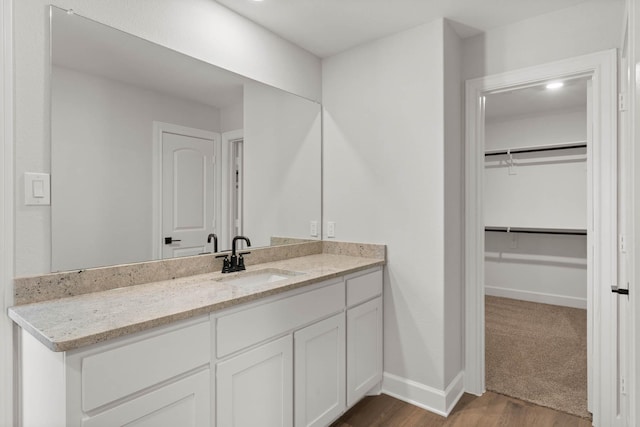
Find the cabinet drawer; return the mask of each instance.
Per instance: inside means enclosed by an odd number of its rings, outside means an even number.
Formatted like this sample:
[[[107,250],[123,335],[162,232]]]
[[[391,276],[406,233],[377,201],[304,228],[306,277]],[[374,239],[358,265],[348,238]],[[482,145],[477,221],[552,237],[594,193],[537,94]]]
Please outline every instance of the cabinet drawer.
[[[340,282],[315,290],[274,301],[222,316],[217,319],[217,329],[216,333],[217,345],[217,357],[221,358],[229,354],[300,326],[343,309],[345,300],[344,283]]]
[[[347,306],[352,306],[382,294],[383,279],[382,276],[382,269],[376,269],[378,270],[348,276],[346,280],[347,292]]]
[[[210,384],[211,374],[209,368],[143,395],[92,417],[82,419],[82,427],[146,426],[161,427],[201,427],[210,426],[211,412]]]
[[[101,352],[81,357],[82,409],[86,412],[184,373],[210,362],[211,338],[209,320],[167,332]]]

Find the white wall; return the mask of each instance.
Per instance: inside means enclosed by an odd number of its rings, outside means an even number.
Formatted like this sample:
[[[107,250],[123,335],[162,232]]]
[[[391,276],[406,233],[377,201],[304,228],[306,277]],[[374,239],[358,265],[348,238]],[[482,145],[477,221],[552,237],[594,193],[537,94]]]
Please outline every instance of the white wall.
[[[566,151],[516,154],[511,175],[504,156],[485,158],[485,222],[487,226],[537,228],[586,229],[587,209],[586,149],[575,149]],[[546,303],[586,308],[587,284],[586,236],[540,235],[518,233],[512,234],[485,232],[485,294]],[[518,116],[501,117],[485,121],[485,144],[487,149],[504,149],[567,142],[587,141],[586,105],[585,106],[570,110],[562,110]]]
[[[523,153],[514,157],[514,166],[510,169],[507,156],[492,157],[485,161],[484,182],[485,186],[484,199],[485,225],[499,227],[586,229],[587,215],[587,170],[585,150],[574,149],[564,155],[543,156],[542,153]]]
[[[244,125],[243,123],[244,117],[244,106],[243,101],[235,104],[221,109],[220,112],[220,132],[223,133],[231,131],[239,130],[243,129]]]
[[[510,171],[507,155],[486,157],[484,175],[485,183],[484,204],[485,226],[578,229],[586,229],[587,209],[587,175],[586,150],[582,148],[552,152],[514,154],[514,165]],[[485,127],[486,149],[503,149],[544,145],[563,142],[586,141],[586,106],[577,110],[552,112],[487,120]]]
[[[485,232],[485,293],[491,295],[586,309],[587,287],[587,249],[586,236],[554,235]]]
[[[620,42],[624,5],[624,1],[605,1],[591,0],[572,7],[528,19],[509,25],[496,28],[474,37],[463,40],[463,80],[502,72],[618,47]]]
[[[14,33],[15,59],[15,199],[19,202],[23,199],[23,172],[50,172],[49,90],[48,25],[48,4],[52,3],[63,8],[72,8],[81,15],[112,26],[219,66],[303,96],[319,100],[321,83],[319,59],[223,7],[212,0],[191,0],[178,2],[171,0],[114,0],[107,2],[95,0],[31,0],[27,1],[15,1],[15,29]],[[51,219],[49,207],[27,206],[17,202],[15,232],[15,255],[16,275],[48,273],[51,243],[48,228]]]
[[[119,82],[61,67],[54,67],[52,71],[52,195],[52,271],[57,271],[152,260],[152,212],[153,122],[158,121],[216,132],[220,132],[220,111],[212,107]]]
[[[318,160],[321,154],[321,105],[261,84],[246,84],[244,90],[245,118],[243,150],[244,155],[243,186],[244,195],[243,234],[250,238],[253,246],[269,246],[271,236],[302,237],[309,236],[310,220],[320,222],[321,201],[318,196],[321,192],[321,164]]]
[[[445,375],[445,347],[458,350],[461,344],[445,338],[445,301],[459,323],[460,309],[454,293],[445,296],[445,278],[455,284],[459,277],[445,273],[445,207],[460,205],[460,198],[454,195],[445,206],[445,186],[460,186],[460,175],[451,181],[445,174],[445,146],[453,155],[458,148],[456,144],[455,118],[445,126],[445,64],[444,45],[445,21],[438,20],[355,48],[323,60],[324,149],[323,192],[324,221],[336,221],[336,238],[340,240],[382,243],[387,245],[387,266],[385,274],[385,349],[384,354],[385,390],[441,412],[445,405],[436,398],[434,390],[443,391],[447,386]],[[446,378],[460,370],[459,354],[453,354]],[[456,62],[450,58],[446,68],[455,75]],[[454,49],[456,44],[451,33],[447,33],[448,47]],[[446,109],[458,114],[455,97]],[[460,257],[455,235],[451,252]],[[448,165],[460,169],[460,159],[452,159]],[[459,333],[459,324],[452,327],[452,334]]]
[[[513,117],[504,117],[487,120],[485,126],[485,150],[495,150],[551,144],[573,142],[586,141],[586,106],[581,108],[526,115]]]
[[[464,370],[464,297],[464,225],[464,183],[465,177],[464,164],[463,115],[462,111],[464,93],[461,82],[461,40],[445,20],[444,33],[444,74],[445,150],[444,154],[445,168],[445,277],[445,385],[450,384],[459,373]]]

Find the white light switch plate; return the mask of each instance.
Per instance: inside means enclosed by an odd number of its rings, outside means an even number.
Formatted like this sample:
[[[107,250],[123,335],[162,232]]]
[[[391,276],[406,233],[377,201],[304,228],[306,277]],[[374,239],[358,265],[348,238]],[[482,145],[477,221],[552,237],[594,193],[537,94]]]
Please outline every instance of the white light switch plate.
[[[334,238],[335,236],[335,222],[331,221],[327,222],[327,237],[330,238]]]
[[[45,173],[35,173],[25,172],[24,176],[25,188],[25,205],[50,205],[50,175]]]

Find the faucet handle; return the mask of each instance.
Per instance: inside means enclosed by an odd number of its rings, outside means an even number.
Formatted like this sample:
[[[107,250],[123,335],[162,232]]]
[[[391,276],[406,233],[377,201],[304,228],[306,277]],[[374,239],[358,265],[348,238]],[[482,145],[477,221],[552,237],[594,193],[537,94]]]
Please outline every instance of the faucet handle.
[[[227,273],[231,272],[231,268],[229,259],[225,257],[223,261],[222,273]]]
[[[223,264],[221,273],[227,273],[231,272],[231,268],[230,263],[228,256],[228,254],[223,254],[225,255],[217,255],[216,258],[223,258]]]
[[[244,258],[243,256],[244,254],[248,254],[250,252],[243,252],[245,253],[240,253],[238,258],[237,265],[237,269],[238,271],[242,271],[246,270],[244,262]]]

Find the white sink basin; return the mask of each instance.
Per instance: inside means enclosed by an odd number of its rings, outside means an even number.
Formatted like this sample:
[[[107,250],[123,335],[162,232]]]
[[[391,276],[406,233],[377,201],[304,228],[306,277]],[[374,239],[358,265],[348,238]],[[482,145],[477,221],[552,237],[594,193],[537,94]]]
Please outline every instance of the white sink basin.
[[[221,278],[219,281],[236,286],[258,286],[285,280],[295,276],[301,275],[302,273],[284,270],[275,269],[267,269],[245,272],[241,273],[231,278]]]

